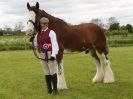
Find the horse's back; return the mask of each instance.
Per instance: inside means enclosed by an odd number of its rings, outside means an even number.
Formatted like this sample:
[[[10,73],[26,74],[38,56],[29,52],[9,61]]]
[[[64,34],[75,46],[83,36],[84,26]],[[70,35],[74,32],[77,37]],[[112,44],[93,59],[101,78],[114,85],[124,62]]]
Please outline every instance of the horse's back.
[[[106,48],[106,38],[104,33],[102,29],[103,28],[101,28],[95,24],[93,23],[81,23],[83,24],[75,25],[70,25],[64,28],[64,27],[60,29],[62,29],[62,33],[59,34],[61,34],[60,37],[62,40],[59,42],[62,42],[64,49],[67,49],[73,51],[84,51],[89,49],[93,47],[96,47],[99,51],[103,52]]]
[[[105,34],[103,29],[97,25],[93,23],[82,23],[84,24],[77,25],[74,27],[78,28],[81,33],[80,32],[82,39],[83,37],[84,41],[88,47],[96,47],[101,54],[103,52],[107,54],[108,52],[108,48]]]
[[[81,23],[83,24],[75,25],[73,27],[76,31],[77,29],[76,35],[81,35],[79,36],[85,39],[87,39],[93,43],[95,42],[93,41],[99,40],[97,39],[105,41],[106,39],[105,34],[102,28],[97,25],[93,23]]]

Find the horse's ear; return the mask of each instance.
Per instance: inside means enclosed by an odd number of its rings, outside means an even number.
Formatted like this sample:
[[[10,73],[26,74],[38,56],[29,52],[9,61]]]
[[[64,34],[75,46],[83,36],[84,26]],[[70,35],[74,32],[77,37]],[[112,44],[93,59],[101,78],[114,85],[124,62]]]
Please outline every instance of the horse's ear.
[[[37,1],[36,6],[36,8],[39,9],[39,3]]]
[[[27,3],[27,7],[30,11],[30,5],[28,1]]]

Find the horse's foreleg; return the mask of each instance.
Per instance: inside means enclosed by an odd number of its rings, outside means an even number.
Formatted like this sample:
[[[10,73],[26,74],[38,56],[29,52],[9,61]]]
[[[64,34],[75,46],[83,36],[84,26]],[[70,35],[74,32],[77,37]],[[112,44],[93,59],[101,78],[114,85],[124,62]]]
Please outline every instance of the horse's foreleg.
[[[106,83],[111,83],[115,81],[114,76],[112,70],[110,66],[110,61],[107,57],[107,55],[106,57],[104,53],[100,54],[98,51],[97,54],[99,57],[102,65],[105,67],[105,72],[104,70],[105,74],[104,72],[104,78],[103,82]]]
[[[67,89],[67,87],[65,79],[64,72],[63,59],[63,50],[60,50],[57,56],[58,67],[57,70],[57,79],[58,77],[57,88],[60,89]]]
[[[66,81],[65,80],[64,71],[63,62],[59,64],[61,66],[58,66],[58,68],[57,73],[58,71],[57,75],[58,79],[57,88],[60,89],[67,89]]]
[[[97,70],[95,75],[92,80],[93,83],[102,82],[104,77],[103,70],[102,66],[101,65],[100,61],[97,55],[96,56],[96,52],[94,48],[92,51],[91,49],[91,55],[94,60],[95,64],[96,64],[96,68]]]
[[[102,82],[104,77],[103,69],[99,61],[94,58],[93,58],[95,62],[97,71],[96,72],[96,73],[92,81],[93,83]]]

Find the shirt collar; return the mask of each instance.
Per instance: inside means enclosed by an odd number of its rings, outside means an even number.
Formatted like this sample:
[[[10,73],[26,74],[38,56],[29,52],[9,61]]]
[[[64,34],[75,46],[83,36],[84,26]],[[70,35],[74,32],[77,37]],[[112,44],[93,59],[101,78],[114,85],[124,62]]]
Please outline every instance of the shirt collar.
[[[47,27],[46,29],[42,29],[42,32],[44,32],[49,28]]]

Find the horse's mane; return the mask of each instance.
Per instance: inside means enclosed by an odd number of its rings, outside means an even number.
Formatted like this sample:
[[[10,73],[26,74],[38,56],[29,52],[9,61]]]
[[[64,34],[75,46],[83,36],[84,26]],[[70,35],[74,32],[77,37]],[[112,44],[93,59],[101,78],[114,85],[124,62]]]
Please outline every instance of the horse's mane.
[[[64,24],[68,25],[68,23],[63,20],[59,18],[56,18],[58,21]]]
[[[43,16],[43,14],[49,17],[50,20],[54,20],[56,23],[56,21],[60,22],[60,23],[65,25],[69,25],[69,23],[68,23],[63,20],[59,18],[49,14],[45,11],[44,10],[40,10],[40,12]]]

